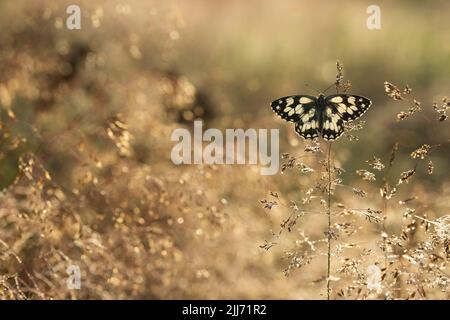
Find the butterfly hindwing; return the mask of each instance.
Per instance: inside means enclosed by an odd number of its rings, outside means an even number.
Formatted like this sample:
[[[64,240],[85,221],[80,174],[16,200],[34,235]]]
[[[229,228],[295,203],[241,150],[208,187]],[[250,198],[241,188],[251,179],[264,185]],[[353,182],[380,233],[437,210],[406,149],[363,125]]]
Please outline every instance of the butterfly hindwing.
[[[305,139],[312,139],[318,137],[319,133],[319,123],[318,116],[313,114],[309,120],[305,122],[301,121],[301,120],[295,123],[295,130],[297,134],[298,134]],[[310,113],[309,112],[308,116],[312,114]],[[310,110],[314,111],[314,108]]]
[[[321,136],[326,140],[336,140],[344,131],[344,122],[340,114],[332,111],[332,108],[326,107],[325,111],[322,115],[321,130]]]
[[[301,121],[302,117],[306,114],[312,109],[316,106],[316,99],[314,96],[304,95],[296,95],[294,96],[288,96],[280,98],[272,102],[271,105],[272,110],[283,119],[287,121],[296,122]]]
[[[326,108],[331,108],[333,113],[339,113],[341,117],[344,122],[356,120],[369,108],[371,104],[371,100],[365,97],[347,94],[334,94],[326,97],[325,102]]]

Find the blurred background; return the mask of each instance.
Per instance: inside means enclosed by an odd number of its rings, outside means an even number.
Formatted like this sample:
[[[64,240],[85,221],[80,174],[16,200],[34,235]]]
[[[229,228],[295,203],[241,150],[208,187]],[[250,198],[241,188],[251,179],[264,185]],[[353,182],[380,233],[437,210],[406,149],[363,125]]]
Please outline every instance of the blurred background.
[[[231,298],[256,299],[324,299],[325,257],[319,255],[314,262],[286,276],[282,273],[290,263],[284,254],[305,235],[311,239],[323,238],[326,216],[320,213],[306,216],[298,226],[268,251],[260,247],[277,233],[289,210],[278,205],[269,211],[259,203],[273,191],[299,203],[313,178],[293,170],[274,176],[260,176],[258,166],[174,166],[170,160],[171,132],[178,127],[192,129],[193,119],[203,119],[205,128],[280,128],[280,153],[301,154],[306,143],[295,134],[292,125],[279,120],[269,108],[271,100],[291,94],[315,94],[335,82],[337,59],[344,65],[344,77],[353,84],[349,92],[372,98],[373,106],[362,118],[366,123],[352,141],[343,136],[332,146],[336,164],[346,169],[342,177],[346,184],[364,188],[369,195],[362,199],[345,190],[336,192],[335,199],[351,207],[381,209],[379,190],[384,178],[370,184],[354,174],[357,169],[368,169],[365,161],[375,156],[387,165],[393,145],[399,143],[397,158],[388,178],[395,184],[401,172],[414,168],[416,162],[408,155],[424,143],[437,147],[429,154],[434,166],[433,175],[427,172],[427,159],[418,166],[413,182],[403,185],[389,212],[389,233],[399,232],[404,208],[399,205],[400,198],[418,197],[411,206],[433,220],[449,213],[449,121],[440,121],[432,106],[450,93],[450,4],[446,1],[427,3],[420,1],[283,1],[76,1],[81,9],[81,30],[66,29],[67,7],[72,1],[19,1],[0,2],[0,102],[1,110],[0,133],[0,297],[6,299],[90,298],[113,299]],[[406,101],[393,101],[384,92],[383,81],[390,81],[403,89],[407,84],[413,89],[410,95],[422,103],[422,110],[403,121],[397,121],[397,114],[411,107]],[[374,248],[381,231],[361,219],[357,241]],[[381,30],[369,30],[366,25],[369,4],[381,7]],[[67,290],[67,267],[77,265],[81,272],[81,290]],[[427,297],[445,298],[441,290],[429,289]],[[308,165],[319,166],[316,158]]]

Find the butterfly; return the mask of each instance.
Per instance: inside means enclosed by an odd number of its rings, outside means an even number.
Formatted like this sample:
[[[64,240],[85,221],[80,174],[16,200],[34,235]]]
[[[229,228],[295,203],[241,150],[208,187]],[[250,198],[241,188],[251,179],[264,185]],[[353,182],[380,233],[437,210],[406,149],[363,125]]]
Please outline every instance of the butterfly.
[[[361,96],[346,94],[335,94],[327,96],[320,94],[316,97],[308,95],[296,95],[283,97],[276,100],[271,103],[271,107],[274,112],[284,120],[295,123],[295,132],[305,139],[312,139],[320,136],[327,140],[335,140],[343,134],[345,122],[353,121],[361,116],[371,105],[371,100],[365,97]]]

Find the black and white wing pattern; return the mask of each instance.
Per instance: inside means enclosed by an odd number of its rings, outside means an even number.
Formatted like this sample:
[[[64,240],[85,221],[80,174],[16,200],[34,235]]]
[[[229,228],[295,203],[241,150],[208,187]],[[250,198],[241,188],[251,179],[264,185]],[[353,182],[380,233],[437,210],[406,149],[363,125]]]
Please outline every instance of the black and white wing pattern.
[[[327,140],[336,140],[344,131],[344,122],[354,121],[360,117],[371,105],[371,100],[367,98],[360,96],[345,94],[333,94],[335,95],[330,95],[325,98],[324,109],[321,129],[322,137]]]
[[[272,102],[271,105],[272,110],[283,119],[287,121],[294,122],[300,121],[303,115],[316,105],[316,97],[307,95],[296,95],[292,96],[288,96],[280,98]]]
[[[338,113],[341,117],[344,122],[353,121],[359,118],[363,114],[367,111],[371,104],[371,100],[367,98],[360,96],[345,94],[333,94],[335,95],[330,95],[325,98],[325,104],[327,108],[331,107],[333,113]]]
[[[326,107],[321,117],[322,121],[321,122],[321,129],[320,127],[321,136],[326,140],[332,141],[337,139],[344,131],[344,121],[339,113],[335,112],[332,107]]]
[[[319,122],[319,114],[317,111],[317,101],[316,97],[307,95],[296,95],[294,96],[289,96],[280,98],[272,102],[271,105],[272,110],[283,119],[291,122],[295,122],[295,131],[301,136],[306,139],[309,138],[314,138],[318,136]]]
[[[276,100],[271,103],[271,109],[283,119],[295,123],[295,131],[302,137],[306,139],[312,139],[320,135],[326,140],[335,140],[343,134],[344,130],[344,123],[358,119],[371,105],[371,100],[365,97],[347,94],[336,94],[324,97],[321,93],[318,98],[307,95],[300,95],[283,97]]]

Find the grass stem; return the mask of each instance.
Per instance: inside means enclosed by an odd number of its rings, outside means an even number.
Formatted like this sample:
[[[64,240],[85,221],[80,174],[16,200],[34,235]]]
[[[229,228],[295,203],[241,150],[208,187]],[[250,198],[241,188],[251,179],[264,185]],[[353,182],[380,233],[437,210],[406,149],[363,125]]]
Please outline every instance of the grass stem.
[[[330,284],[331,259],[331,187],[332,183],[331,178],[331,152],[332,142],[329,143],[329,144],[327,160],[328,180],[328,207],[327,205],[328,211],[327,213],[328,217],[328,221],[327,236],[328,240],[327,263],[327,300],[330,300],[331,291]]]

